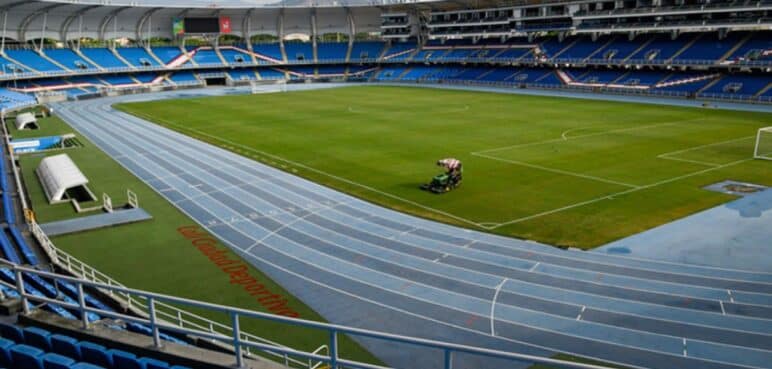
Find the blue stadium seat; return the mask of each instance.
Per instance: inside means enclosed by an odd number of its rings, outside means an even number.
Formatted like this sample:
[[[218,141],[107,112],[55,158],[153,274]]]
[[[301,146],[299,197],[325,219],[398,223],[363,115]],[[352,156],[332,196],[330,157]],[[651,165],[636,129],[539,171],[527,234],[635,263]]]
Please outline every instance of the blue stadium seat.
[[[112,356],[113,364],[113,369],[145,369],[143,365],[139,362],[137,357],[135,354],[121,350],[116,349],[112,349],[108,353]]]
[[[3,338],[0,338],[0,366],[7,366],[11,364],[11,356],[10,352],[11,348],[15,345],[15,342],[11,340]]]
[[[24,337],[24,333],[22,329],[15,325],[4,323],[0,323],[0,336],[16,343],[21,343],[25,342]]]
[[[50,337],[51,347],[51,351],[58,354],[78,360],[81,360],[81,356],[80,347],[78,344],[78,340],[72,337],[58,334],[55,334]]]
[[[16,368],[33,369],[43,369],[42,356],[44,355],[44,351],[38,348],[22,344],[20,345],[15,345],[10,349],[12,366]]]
[[[25,327],[24,332],[25,344],[38,348],[45,351],[51,351],[51,346],[50,339],[51,333],[46,330],[36,327]]]
[[[168,363],[163,361],[151,358],[144,357],[138,360],[141,365],[143,369],[169,369],[170,367]],[[182,368],[181,366],[177,368]]]
[[[81,355],[81,361],[108,368],[112,367],[113,363],[110,353],[104,346],[90,342],[80,342],[79,344]]]
[[[70,369],[72,365],[77,362],[71,358],[63,356],[58,354],[52,353],[47,353],[42,357],[43,369]]]
[[[101,366],[95,365],[89,363],[85,363],[81,362],[82,363],[78,363],[72,366],[71,369],[107,369]]]

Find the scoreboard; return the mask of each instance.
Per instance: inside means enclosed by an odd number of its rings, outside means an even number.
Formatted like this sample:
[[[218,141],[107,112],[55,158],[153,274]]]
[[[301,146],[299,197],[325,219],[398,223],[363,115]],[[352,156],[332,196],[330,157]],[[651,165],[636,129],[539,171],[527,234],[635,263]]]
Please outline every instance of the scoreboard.
[[[173,18],[172,23],[174,35],[179,36],[190,34],[196,35],[209,34],[227,34],[231,33],[231,22],[230,17],[188,17],[184,18]]]

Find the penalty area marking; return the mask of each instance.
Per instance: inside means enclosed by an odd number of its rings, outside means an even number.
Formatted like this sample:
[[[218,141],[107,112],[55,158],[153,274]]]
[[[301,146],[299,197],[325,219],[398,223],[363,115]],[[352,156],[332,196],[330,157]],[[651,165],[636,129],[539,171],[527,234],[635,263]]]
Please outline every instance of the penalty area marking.
[[[566,133],[572,130],[575,130],[581,127],[576,127],[563,132],[560,138],[550,139],[541,141],[519,144],[493,148],[474,152],[473,154],[480,154],[506,150],[516,148],[534,146],[546,144],[573,140],[578,139],[631,131],[646,129],[651,128],[688,123],[705,120],[702,118],[695,118],[686,120],[672,121],[648,125],[624,128],[587,134],[574,136],[567,136]],[[566,138],[562,136],[566,134]]]
[[[674,157],[672,156],[676,155],[709,147],[717,146],[729,143],[753,139],[757,136],[746,136],[744,137],[706,144],[692,147],[680,150],[664,153],[657,156],[657,158],[662,159],[679,161],[692,163],[715,167],[722,164],[717,163]]]
[[[656,187],[683,179],[703,174],[716,170],[725,168],[746,162],[754,160],[753,158],[746,158],[729,163],[713,167],[675,177],[646,185],[603,196],[577,203],[516,219],[501,223],[497,226],[489,229],[494,229],[503,226],[514,224],[533,219],[575,208],[591,204],[605,200],[613,199],[617,196],[629,194],[642,190]]]

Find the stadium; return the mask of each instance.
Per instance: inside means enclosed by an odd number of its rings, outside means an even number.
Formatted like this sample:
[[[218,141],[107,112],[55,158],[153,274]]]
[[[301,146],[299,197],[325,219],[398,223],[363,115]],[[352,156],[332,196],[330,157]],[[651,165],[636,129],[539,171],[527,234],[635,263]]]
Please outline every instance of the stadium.
[[[0,155],[0,368],[47,369],[360,369],[623,368],[684,369],[772,368],[772,1],[766,0],[73,0],[0,0],[0,118],[3,122]]]

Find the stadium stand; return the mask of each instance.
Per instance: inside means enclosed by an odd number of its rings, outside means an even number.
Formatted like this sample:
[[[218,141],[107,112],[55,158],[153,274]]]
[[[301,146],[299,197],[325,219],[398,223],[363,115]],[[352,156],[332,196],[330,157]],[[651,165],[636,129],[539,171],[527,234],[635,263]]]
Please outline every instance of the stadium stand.
[[[19,49],[17,50],[6,50],[6,53],[9,57],[28,68],[41,72],[64,72],[65,70],[61,67],[48,60],[33,50]]]
[[[111,50],[104,48],[82,48],[80,51],[81,53],[99,66],[106,69],[121,68],[126,68],[130,67],[114,55]]]
[[[320,61],[344,61],[349,48],[348,43],[342,42],[324,42],[317,45],[317,59]]]
[[[128,47],[126,48],[117,48],[116,51],[122,58],[129,62],[133,66],[139,68],[156,66],[160,66],[159,62],[147,52],[144,48],[138,47]]]

